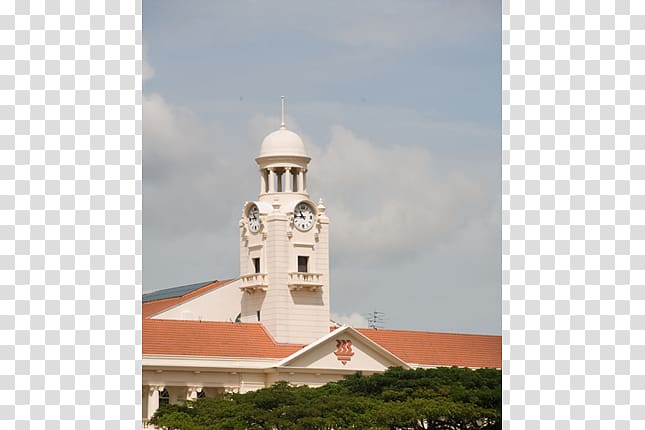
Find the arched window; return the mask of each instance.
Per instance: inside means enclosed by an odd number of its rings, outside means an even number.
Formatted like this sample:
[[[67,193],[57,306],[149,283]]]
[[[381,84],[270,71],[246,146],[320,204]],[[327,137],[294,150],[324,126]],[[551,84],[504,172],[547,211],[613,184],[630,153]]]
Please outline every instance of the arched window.
[[[163,390],[159,392],[159,406],[166,405],[168,405],[170,401],[170,398],[168,390],[164,388]]]
[[[200,398],[205,398],[206,396],[205,391],[203,388],[202,390],[197,392],[197,396],[198,400]]]

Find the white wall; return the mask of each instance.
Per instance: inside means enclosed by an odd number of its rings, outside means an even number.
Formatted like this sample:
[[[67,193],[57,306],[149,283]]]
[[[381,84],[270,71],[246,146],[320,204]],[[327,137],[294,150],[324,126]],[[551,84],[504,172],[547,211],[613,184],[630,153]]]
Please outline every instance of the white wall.
[[[190,320],[215,321],[234,321],[241,309],[242,292],[239,288],[242,282],[238,279],[216,289],[187,301],[160,313],[154,316],[155,319]]]

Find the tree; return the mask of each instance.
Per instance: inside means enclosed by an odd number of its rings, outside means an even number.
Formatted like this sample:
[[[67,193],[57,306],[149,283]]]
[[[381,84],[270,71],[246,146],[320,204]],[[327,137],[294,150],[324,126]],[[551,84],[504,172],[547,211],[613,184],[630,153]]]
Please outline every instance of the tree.
[[[167,405],[160,407],[150,422],[168,429],[191,430],[233,430],[256,429],[295,430],[394,429],[435,430],[486,430],[501,429],[501,371],[493,369],[481,369],[475,370],[453,367],[446,368],[406,370],[401,368],[392,368],[381,374],[366,376],[357,373],[337,382],[316,388],[290,386],[287,382],[278,382],[271,387],[244,394],[228,394],[219,398],[206,398],[186,402],[182,405]]]

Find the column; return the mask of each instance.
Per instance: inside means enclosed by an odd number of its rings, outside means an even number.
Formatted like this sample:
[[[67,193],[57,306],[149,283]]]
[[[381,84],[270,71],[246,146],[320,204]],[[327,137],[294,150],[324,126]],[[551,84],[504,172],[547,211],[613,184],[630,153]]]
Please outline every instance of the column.
[[[197,400],[198,396],[198,393],[202,391],[203,387],[188,387],[187,392],[187,400]]]
[[[291,192],[292,190],[292,182],[291,167],[286,167],[285,170],[283,178],[283,182],[284,184],[283,188],[285,192]]]
[[[304,169],[300,168],[299,170],[298,168],[298,190],[299,192],[303,192],[304,188]]]
[[[267,178],[266,177],[266,170],[264,169],[260,169],[261,179],[261,187],[260,194],[262,194],[266,193],[267,188],[266,187]]]
[[[270,168],[268,169],[269,173],[268,175],[269,183],[269,193],[271,193],[275,192],[275,173],[274,168]]]
[[[302,191],[303,193],[307,193],[307,181],[306,177],[307,169],[303,169],[303,186]]]
[[[159,406],[159,391],[163,390],[165,387],[154,386],[150,386],[149,390],[148,405],[148,411],[147,418],[150,419]]]

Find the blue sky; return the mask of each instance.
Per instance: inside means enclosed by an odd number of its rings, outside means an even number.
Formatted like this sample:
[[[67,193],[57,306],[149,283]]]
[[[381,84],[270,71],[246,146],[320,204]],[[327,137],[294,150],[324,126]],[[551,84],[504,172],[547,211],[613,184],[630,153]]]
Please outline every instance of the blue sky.
[[[386,328],[496,334],[501,333],[501,44],[501,2],[473,1],[323,2],[192,2],[163,1],[143,2],[144,69],[143,248],[144,291],[238,275],[237,224],[244,201],[256,199],[259,183],[254,159],[264,136],[279,127],[280,95],[287,96],[287,127],[300,134],[311,157],[309,190],[313,200],[323,197],[331,222],[331,306],[334,318],[360,326],[368,312],[376,310],[386,313]]]

